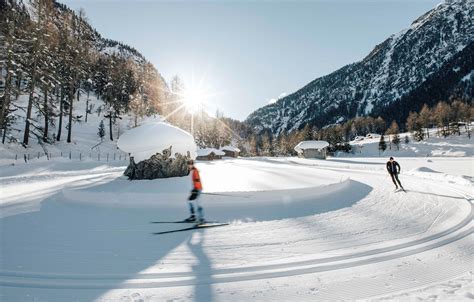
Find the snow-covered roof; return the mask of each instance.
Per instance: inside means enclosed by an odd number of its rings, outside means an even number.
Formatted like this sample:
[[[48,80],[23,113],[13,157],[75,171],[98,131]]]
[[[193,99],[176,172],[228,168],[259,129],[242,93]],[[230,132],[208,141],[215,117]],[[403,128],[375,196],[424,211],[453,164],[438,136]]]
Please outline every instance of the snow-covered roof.
[[[228,145],[223,147],[222,146],[221,150],[226,151],[236,152],[240,152],[240,149],[236,147]]]
[[[300,142],[297,146],[295,146],[294,150],[298,152],[303,152],[303,150],[310,149],[319,149],[319,150],[329,146],[329,143],[325,141],[322,141],[313,140],[309,141],[304,141]]]
[[[186,156],[189,151],[192,158],[196,158],[196,145],[193,136],[184,130],[163,122],[151,122],[129,130],[120,136],[117,145],[122,151],[129,153],[134,157],[136,163],[149,158],[153,155],[164,150],[172,146],[171,152],[173,157],[176,152]]]
[[[380,134],[372,133],[368,133],[366,136],[366,137],[371,138],[380,138],[381,136]]]
[[[214,148],[205,148],[203,149],[198,149],[196,152],[198,157],[199,156],[207,156],[213,153],[216,155],[220,156],[224,156],[225,154],[224,152]]]

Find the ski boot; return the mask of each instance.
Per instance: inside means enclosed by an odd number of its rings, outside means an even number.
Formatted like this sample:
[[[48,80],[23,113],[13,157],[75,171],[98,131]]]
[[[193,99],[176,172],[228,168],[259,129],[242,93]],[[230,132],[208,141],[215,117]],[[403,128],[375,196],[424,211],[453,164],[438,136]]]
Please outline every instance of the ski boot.
[[[193,213],[192,215],[183,221],[188,222],[196,222],[197,220],[196,221],[196,217]]]

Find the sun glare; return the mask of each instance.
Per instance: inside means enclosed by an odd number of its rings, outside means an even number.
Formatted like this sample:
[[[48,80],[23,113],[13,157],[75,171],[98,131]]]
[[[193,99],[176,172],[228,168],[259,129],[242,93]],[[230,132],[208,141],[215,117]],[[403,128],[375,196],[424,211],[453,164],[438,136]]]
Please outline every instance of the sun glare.
[[[205,90],[201,89],[198,87],[190,87],[186,88],[181,97],[181,101],[182,101],[186,110],[192,114],[196,113],[197,112],[202,109],[203,109],[204,103],[205,103],[208,96],[208,94]]]

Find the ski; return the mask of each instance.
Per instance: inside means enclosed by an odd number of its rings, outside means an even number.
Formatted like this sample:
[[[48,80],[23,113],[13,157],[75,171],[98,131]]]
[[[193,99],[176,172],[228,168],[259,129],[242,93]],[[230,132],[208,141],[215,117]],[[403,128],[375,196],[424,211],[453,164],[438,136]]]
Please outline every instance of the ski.
[[[160,235],[164,234],[180,232],[194,230],[202,229],[207,228],[218,227],[230,225],[226,223],[214,224],[210,224],[204,223],[206,224],[199,224],[191,227],[180,229],[153,233],[155,235]]]
[[[152,221],[149,223],[158,224],[189,224],[194,224],[197,222],[195,221],[188,221],[182,220],[180,221]],[[205,223],[218,223],[220,222],[214,221],[205,221]]]

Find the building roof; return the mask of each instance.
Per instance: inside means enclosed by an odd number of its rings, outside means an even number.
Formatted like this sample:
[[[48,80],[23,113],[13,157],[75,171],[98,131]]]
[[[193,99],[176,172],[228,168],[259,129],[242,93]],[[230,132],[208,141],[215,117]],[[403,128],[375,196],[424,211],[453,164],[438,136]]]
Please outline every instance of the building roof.
[[[203,149],[199,149],[195,152],[197,152],[197,156],[207,156],[213,153],[216,155],[220,156],[224,156],[225,154],[224,152],[214,148],[205,148]]]
[[[219,150],[225,151],[238,152],[240,152],[240,149],[236,147],[228,145],[223,147]]]
[[[298,144],[294,149],[297,152],[303,152],[303,150],[310,149],[315,149],[320,150],[329,146],[329,143],[325,141],[312,140],[310,141],[303,141]]]

